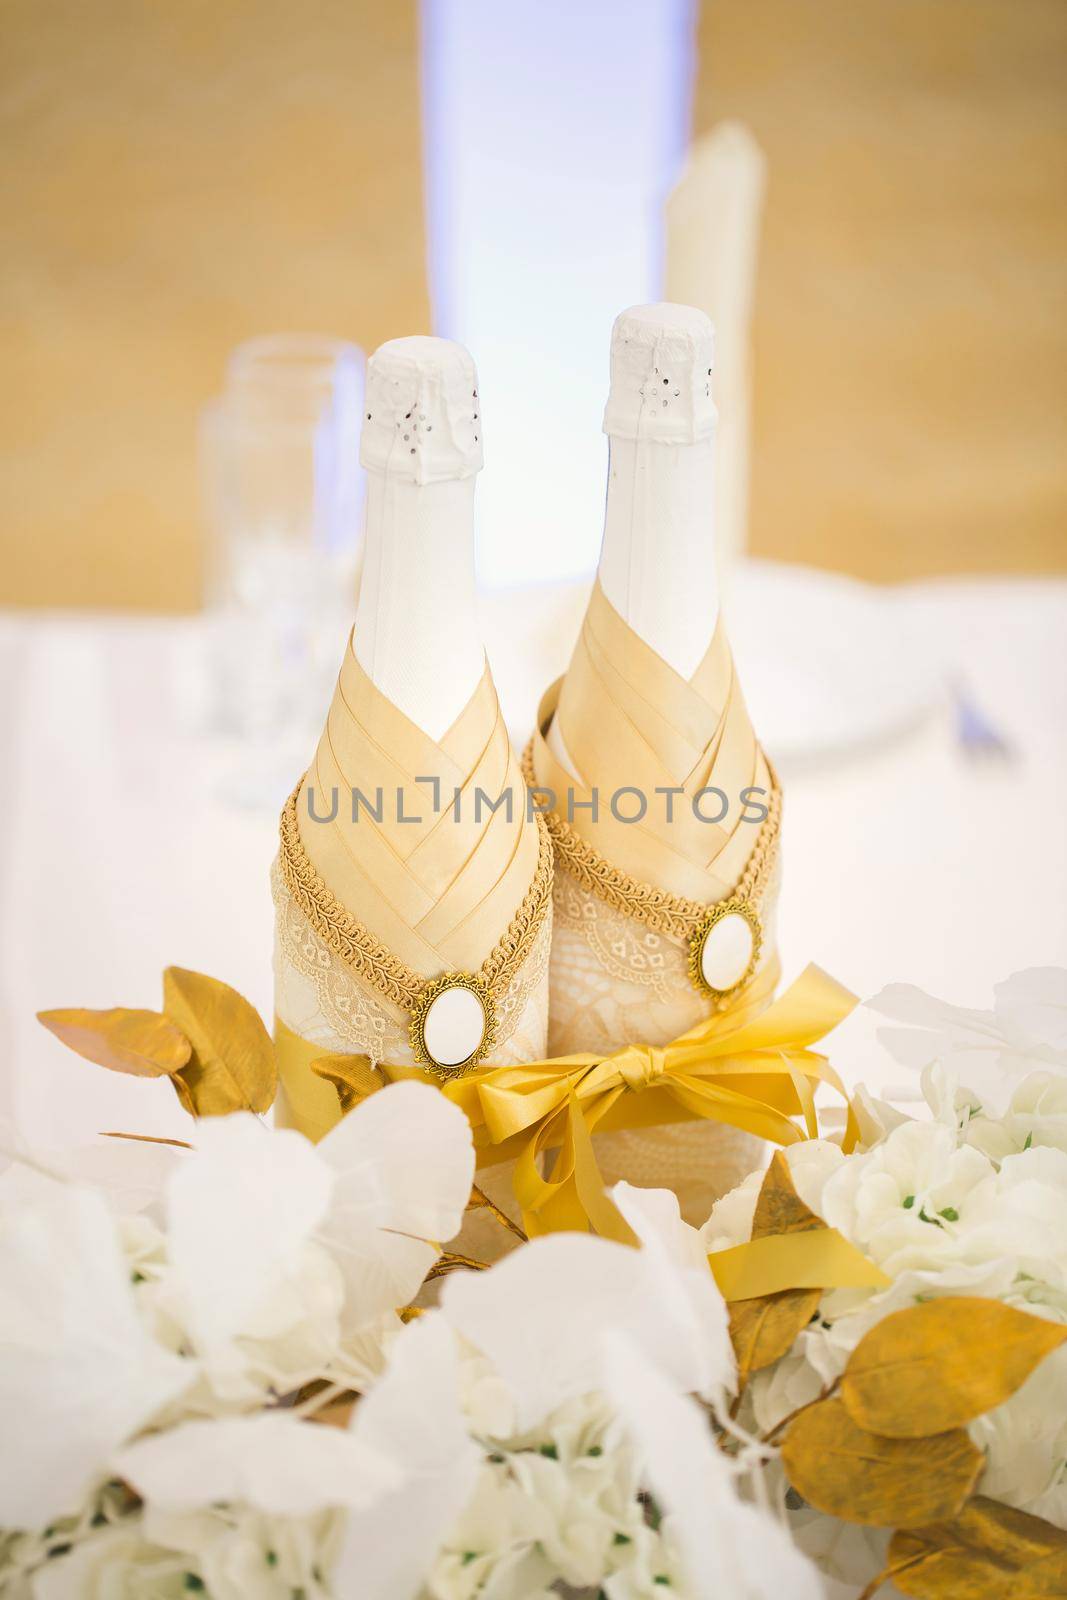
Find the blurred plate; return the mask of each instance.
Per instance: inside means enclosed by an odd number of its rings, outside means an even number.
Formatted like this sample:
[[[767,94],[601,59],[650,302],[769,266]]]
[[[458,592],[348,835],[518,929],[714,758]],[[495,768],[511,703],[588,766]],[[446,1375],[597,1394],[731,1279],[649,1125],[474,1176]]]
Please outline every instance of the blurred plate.
[[[749,561],[738,567],[727,604],[730,637],[751,719],[771,758],[782,771],[837,758],[884,743],[918,723],[938,700],[940,680],[919,627],[908,617],[907,590],[875,587],[842,575],[778,563]],[[517,744],[527,739],[541,693],[565,668],[584,613],[590,578],[488,592],[482,602],[486,644],[506,718]]]

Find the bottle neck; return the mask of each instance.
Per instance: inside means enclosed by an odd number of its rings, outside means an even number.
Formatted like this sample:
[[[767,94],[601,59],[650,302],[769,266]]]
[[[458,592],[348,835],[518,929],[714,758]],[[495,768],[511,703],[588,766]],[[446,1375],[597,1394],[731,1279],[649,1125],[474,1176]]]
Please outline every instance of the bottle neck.
[[[474,570],[474,475],[421,484],[388,472],[367,470],[365,550],[355,633],[355,655],[377,688],[432,739],[440,739],[467,704],[484,672],[485,660],[478,616]]]
[[[683,677],[689,679],[705,654],[715,629],[720,608],[714,537],[715,442],[713,434],[686,442],[609,435],[609,465],[604,534],[597,576],[608,600],[645,642]]]

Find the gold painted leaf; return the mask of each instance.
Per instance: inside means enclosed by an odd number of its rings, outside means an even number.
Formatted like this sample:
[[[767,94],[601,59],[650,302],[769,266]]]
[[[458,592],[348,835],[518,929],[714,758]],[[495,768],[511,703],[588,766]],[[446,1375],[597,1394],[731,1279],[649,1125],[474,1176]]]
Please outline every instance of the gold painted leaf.
[[[188,1038],[192,1046],[191,1060],[172,1078],[184,1106],[197,1116],[218,1115],[245,1108],[261,1114],[270,1108],[275,1095],[277,1079],[273,1043],[257,1011],[229,985],[205,975],[170,966],[164,973],[164,1011]]]
[[[383,1080],[365,1054],[327,1053],[311,1062],[311,1072],[333,1085],[337,1094],[342,1114],[347,1114],[352,1108],[370,1095],[384,1087]]]
[[[802,1330],[810,1323],[818,1308],[823,1291],[819,1289],[797,1289],[730,1303],[728,1307],[730,1336],[737,1360],[739,1383],[744,1384],[751,1374],[772,1364],[788,1352]]]
[[[739,1384],[743,1387],[751,1374],[772,1364],[789,1351],[795,1340],[817,1311],[823,1292],[820,1288],[786,1289],[775,1293],[731,1302],[728,1306],[730,1335],[738,1365]],[[796,1192],[786,1157],[776,1150],[761,1186],[753,1219],[752,1238],[820,1230],[825,1226],[819,1217],[808,1208]]]
[[[111,1070],[142,1077],[169,1076],[186,1065],[191,1055],[190,1042],[172,1020],[155,1011],[121,1008],[98,1010],[75,1008],[43,1011],[37,1014],[39,1021],[67,1046],[86,1059]]]
[[[488,1270],[490,1263],[456,1252],[444,1251],[430,1269],[426,1278],[427,1282],[461,1270],[481,1271]]]
[[[868,1432],[857,1425],[840,1399],[835,1397],[817,1403],[800,1412],[788,1429],[782,1447],[782,1463],[790,1484],[809,1504],[826,1513],[856,1523],[898,1528],[917,1527],[956,1515],[971,1494],[985,1459],[962,1428],[920,1439],[890,1439]]]
[[[822,1228],[826,1225],[800,1198],[794,1186],[788,1162],[783,1152],[776,1150],[768,1167],[758,1197],[753,1219],[752,1238],[809,1231]]]
[[[100,1136],[115,1139],[151,1143],[174,1148],[189,1149],[194,1148],[186,1141],[157,1136],[153,1136],[117,1131],[102,1131]]]
[[[919,1600],[1053,1600],[1067,1595],[1067,1533],[1044,1520],[978,1495],[952,1520],[894,1533],[889,1549],[885,1576],[902,1592]]]
[[[357,1395],[347,1394],[338,1397],[310,1414],[309,1421],[322,1425],[331,1426],[343,1430],[349,1427],[357,1402]]]
[[[1008,1399],[1046,1355],[1067,1340],[1067,1326],[1050,1322],[991,1299],[961,1296],[940,1298],[892,1313],[867,1332],[850,1357],[841,1386],[842,1398],[856,1422],[866,1428],[895,1438],[916,1438],[962,1426]]]
[[[190,1117],[195,1119],[198,1115],[197,1105],[189,1086],[181,1073],[175,1073],[170,1080],[183,1109]]]
[[[482,1190],[477,1185],[473,1185],[466,1209],[472,1211],[486,1209],[500,1226],[523,1242],[528,1242],[528,1234]]]

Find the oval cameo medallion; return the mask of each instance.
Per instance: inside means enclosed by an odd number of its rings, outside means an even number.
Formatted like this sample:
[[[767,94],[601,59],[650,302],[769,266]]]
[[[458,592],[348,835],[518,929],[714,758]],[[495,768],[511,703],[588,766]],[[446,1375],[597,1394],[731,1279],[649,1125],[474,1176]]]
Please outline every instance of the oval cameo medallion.
[[[478,981],[467,976],[449,974],[430,983],[418,1000],[412,1019],[412,1046],[417,1059],[444,1075],[456,1075],[474,1064],[490,1042],[490,1016],[487,1000]]]
[[[690,964],[691,975],[698,988],[717,996],[728,994],[740,986],[751,974],[758,958],[761,939],[761,929],[755,910],[744,900],[726,901],[712,909],[694,938]]]

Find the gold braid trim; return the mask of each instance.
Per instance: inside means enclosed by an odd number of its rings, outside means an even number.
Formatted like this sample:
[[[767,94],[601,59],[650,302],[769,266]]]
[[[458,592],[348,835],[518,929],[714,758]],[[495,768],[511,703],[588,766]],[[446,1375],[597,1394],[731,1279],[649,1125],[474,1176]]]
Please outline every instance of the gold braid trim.
[[[309,858],[299,833],[296,809],[303,778],[290,796],[281,814],[279,861],[282,875],[296,905],[325,944],[377,993],[404,1011],[410,1011],[428,980],[399,959],[336,899]],[[553,868],[552,842],[544,818],[537,814],[539,853],[532,883],[508,927],[475,976],[481,978],[495,1000],[501,998],[530,951],[551,903]]]
[[[613,907],[655,931],[688,940],[704,925],[710,909],[708,904],[680,897],[630,876],[604,859],[558,812],[542,812],[552,838],[557,861],[587,890]],[[781,789],[771,768],[772,789],[768,809],[742,876],[723,899],[758,903],[768,883],[775,862],[781,817]],[[530,790],[544,789],[537,783],[533,763],[533,738],[522,755],[522,774]]]

